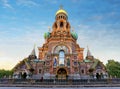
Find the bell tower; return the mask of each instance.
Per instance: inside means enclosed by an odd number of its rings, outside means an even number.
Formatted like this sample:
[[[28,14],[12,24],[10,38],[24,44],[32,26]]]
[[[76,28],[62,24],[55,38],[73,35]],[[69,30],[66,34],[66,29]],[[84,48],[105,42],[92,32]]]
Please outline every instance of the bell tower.
[[[68,15],[66,11],[61,7],[60,8],[56,13],[55,20],[55,21],[52,27],[53,28],[52,35],[53,36],[60,36],[62,34],[64,36],[70,36],[70,25],[68,21]]]

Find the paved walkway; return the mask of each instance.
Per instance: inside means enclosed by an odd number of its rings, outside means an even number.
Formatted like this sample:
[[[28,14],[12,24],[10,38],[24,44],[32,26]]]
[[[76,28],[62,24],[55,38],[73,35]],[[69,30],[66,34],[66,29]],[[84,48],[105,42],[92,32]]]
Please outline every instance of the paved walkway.
[[[89,85],[91,84],[87,85],[40,85],[34,84],[36,85],[28,84],[0,84],[0,87],[37,87],[48,88],[61,87],[120,87],[120,84],[99,84]]]

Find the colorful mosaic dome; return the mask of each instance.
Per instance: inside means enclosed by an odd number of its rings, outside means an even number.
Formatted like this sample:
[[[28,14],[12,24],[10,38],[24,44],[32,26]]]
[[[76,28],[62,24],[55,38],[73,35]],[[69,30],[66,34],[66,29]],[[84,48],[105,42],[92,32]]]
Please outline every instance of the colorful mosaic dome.
[[[50,32],[46,32],[45,34],[44,32],[44,38],[46,39],[50,37]]]
[[[78,36],[76,32],[71,32],[72,37],[76,40],[78,39]]]

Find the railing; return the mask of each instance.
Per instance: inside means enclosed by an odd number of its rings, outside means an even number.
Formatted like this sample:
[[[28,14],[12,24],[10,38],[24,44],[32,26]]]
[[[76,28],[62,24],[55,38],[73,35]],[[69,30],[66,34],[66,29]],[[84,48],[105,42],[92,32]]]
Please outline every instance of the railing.
[[[43,85],[85,85],[100,84],[120,84],[120,79],[98,79],[100,80],[94,79],[78,79],[80,80],[72,79],[67,79],[63,80],[55,79],[42,79],[44,80],[38,79],[0,79],[0,84],[31,84],[38,85],[36,84]]]

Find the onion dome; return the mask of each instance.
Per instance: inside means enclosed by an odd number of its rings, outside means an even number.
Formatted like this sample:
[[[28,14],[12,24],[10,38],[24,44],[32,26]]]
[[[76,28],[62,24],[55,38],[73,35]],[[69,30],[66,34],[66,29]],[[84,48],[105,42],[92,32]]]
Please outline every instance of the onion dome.
[[[56,13],[56,15],[61,14],[59,13],[64,13],[66,16],[67,14],[68,13],[64,10],[60,8]]]
[[[78,39],[78,36],[76,32],[71,32],[72,37],[76,40]]]
[[[63,6],[61,5],[59,10],[56,12],[56,16],[61,13],[65,14],[67,17],[67,13],[63,8]]]
[[[44,38],[46,39],[50,37],[50,32],[46,32],[45,34],[44,32]]]

